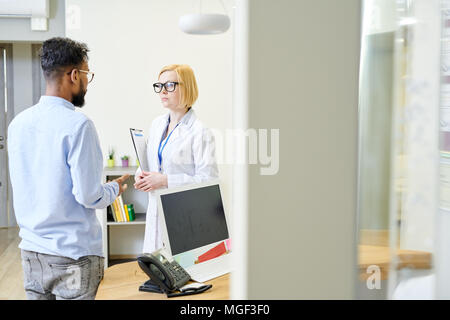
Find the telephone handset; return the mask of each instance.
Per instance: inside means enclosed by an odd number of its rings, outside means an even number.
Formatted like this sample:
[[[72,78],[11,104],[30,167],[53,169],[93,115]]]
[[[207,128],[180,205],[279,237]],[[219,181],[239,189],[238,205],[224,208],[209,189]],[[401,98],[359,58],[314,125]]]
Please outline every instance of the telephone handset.
[[[190,275],[174,260],[169,257],[170,256],[161,250],[159,250],[150,254],[145,254],[137,258],[138,263],[141,268],[150,278],[164,293],[168,294],[176,290],[178,290],[190,280]]]

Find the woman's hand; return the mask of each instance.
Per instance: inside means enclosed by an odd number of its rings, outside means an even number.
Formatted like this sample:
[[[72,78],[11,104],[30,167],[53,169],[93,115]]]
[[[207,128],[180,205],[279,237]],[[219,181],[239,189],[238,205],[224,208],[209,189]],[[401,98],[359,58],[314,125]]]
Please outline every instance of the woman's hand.
[[[148,172],[142,171],[142,173],[141,174],[137,176],[136,182],[134,185],[135,188],[142,191],[147,192],[162,188],[167,187],[167,176],[158,172]]]
[[[143,179],[143,175],[142,170],[140,173],[135,175],[135,182],[134,186],[136,186],[136,184],[137,184]]]

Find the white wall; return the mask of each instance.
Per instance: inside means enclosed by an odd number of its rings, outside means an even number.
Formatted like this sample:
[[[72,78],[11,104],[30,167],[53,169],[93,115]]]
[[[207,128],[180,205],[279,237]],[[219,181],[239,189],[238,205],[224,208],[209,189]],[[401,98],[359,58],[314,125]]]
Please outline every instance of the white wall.
[[[247,19],[248,45],[237,48],[236,56],[248,56],[248,60],[236,66],[248,70],[248,83],[243,84],[244,90],[248,85],[248,93],[236,92],[237,103],[233,107],[246,120],[249,128],[279,129],[280,166],[277,175],[262,176],[258,166],[247,166],[247,175],[235,176],[234,184],[248,186],[243,192],[247,197],[234,205],[248,209],[248,215],[235,215],[235,225],[246,224],[247,233],[241,231],[236,247],[243,247],[248,258],[240,265],[232,281],[232,298],[267,299],[352,299],[354,294],[357,273],[356,260],[357,125],[361,9],[359,0],[334,1],[324,0],[278,0],[242,0],[237,2],[236,20],[240,16],[240,10],[249,4],[248,11],[241,17]],[[245,25],[235,34],[246,33]],[[240,108],[247,98],[248,108]]]
[[[157,94],[153,92],[152,83],[157,81],[157,75],[163,66],[173,63],[187,63],[193,68],[199,85],[199,98],[194,108],[199,118],[210,128],[224,129],[231,127],[232,30],[222,35],[208,36],[195,36],[182,33],[178,28],[178,19],[180,15],[198,10],[192,1],[175,0],[169,4],[154,0],[113,1],[109,0],[66,0],[67,10],[71,10],[71,6],[78,6],[80,14],[80,28],[67,27],[67,36],[74,39],[87,43],[91,51],[89,65],[91,70],[95,72],[95,80],[89,85],[85,107],[81,110],[93,120],[97,128],[106,163],[106,155],[110,145],[116,149],[116,162],[120,161],[120,155],[127,154],[132,156],[131,164],[135,164],[135,158],[129,132],[129,127],[142,128],[147,133],[151,121],[157,116],[166,112],[161,105]],[[224,12],[218,1],[216,6],[203,5],[205,11]],[[221,166],[221,173],[226,179],[229,168]],[[230,1],[226,2],[228,11],[232,13]]]
[[[131,164],[135,165],[135,157],[129,131],[129,127],[145,129],[146,135],[152,120],[157,116],[166,113],[152,87],[162,67],[171,63],[188,64],[194,69],[199,88],[199,97],[194,107],[198,117],[209,127],[223,132],[232,125],[232,27],[226,34],[208,36],[185,35],[178,27],[178,18],[183,14],[198,12],[199,8],[197,1],[174,0],[169,2],[154,0],[94,0],[66,0],[66,36],[85,43],[91,48],[89,66],[95,74],[95,78],[88,88],[85,107],[81,110],[95,122],[104,156],[105,166],[109,146],[113,146],[116,151],[116,163],[120,162],[120,156],[124,154],[131,155]],[[231,196],[231,165],[219,164],[220,177],[224,183],[223,196],[226,208],[230,208]],[[203,1],[203,12],[225,13],[219,1]],[[233,17],[233,0],[223,1],[232,20]]]

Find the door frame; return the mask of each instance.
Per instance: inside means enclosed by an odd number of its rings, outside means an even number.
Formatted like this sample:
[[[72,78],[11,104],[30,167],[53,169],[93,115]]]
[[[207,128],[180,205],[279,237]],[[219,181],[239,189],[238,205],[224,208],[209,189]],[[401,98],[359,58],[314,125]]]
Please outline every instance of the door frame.
[[[5,100],[3,92],[0,93],[0,103],[2,116],[0,121],[5,121],[4,125],[5,129],[4,136],[4,143],[6,154],[4,167],[0,169],[0,177],[6,188],[6,214],[0,211],[0,227],[10,227],[17,226],[13,208],[12,195],[12,189],[9,177],[8,158],[8,142],[7,129],[9,124],[14,117],[14,111],[13,72],[14,74],[13,65],[13,47],[12,43],[0,43],[0,49],[5,49],[6,55],[6,72],[7,108],[6,117],[4,108],[5,104]],[[2,59],[0,68],[3,72],[0,72],[0,88],[5,88],[4,77],[3,59]]]
[[[43,43],[32,43],[31,46],[32,53],[31,55],[32,61],[33,95],[33,105],[39,102],[41,96],[45,94],[46,84],[41,67],[40,58],[39,53]]]

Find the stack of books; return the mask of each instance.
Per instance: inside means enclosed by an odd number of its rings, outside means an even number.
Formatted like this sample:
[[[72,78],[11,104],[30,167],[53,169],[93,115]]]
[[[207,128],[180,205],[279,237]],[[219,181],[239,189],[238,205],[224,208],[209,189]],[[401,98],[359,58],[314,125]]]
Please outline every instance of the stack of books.
[[[123,201],[122,197],[120,194],[115,200],[111,206],[111,211],[113,218],[115,222],[125,222],[134,221],[135,219],[135,215],[134,208],[132,204],[124,204]]]

